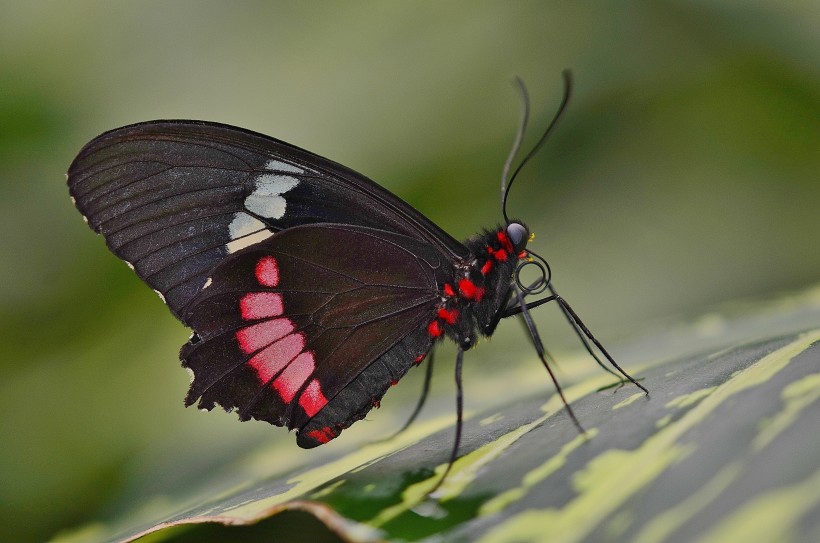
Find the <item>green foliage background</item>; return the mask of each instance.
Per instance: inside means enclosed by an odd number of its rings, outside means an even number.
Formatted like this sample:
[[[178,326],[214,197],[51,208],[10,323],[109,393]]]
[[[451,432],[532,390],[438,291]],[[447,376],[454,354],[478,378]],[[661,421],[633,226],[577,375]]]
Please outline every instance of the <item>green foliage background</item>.
[[[217,2],[0,2],[0,439],[0,540],[41,540],[69,526],[112,516],[196,478],[206,468],[258,445],[278,442],[290,462],[311,462],[323,453],[299,451],[291,436],[261,424],[237,424],[232,416],[181,409],[188,376],[177,365],[176,352],[188,333],[86,227],[68,199],[63,174],[80,146],[103,130],[154,118],[195,118],[227,122],[270,134],[355,168],[398,193],[459,238],[499,221],[498,178],[518,118],[518,101],[509,79],[518,74],[528,83],[534,106],[533,133],[546,123],[560,99],[562,68],[574,70],[577,89],[560,131],[521,177],[509,205],[536,233],[535,248],[550,258],[557,286],[605,342],[654,331],[727,300],[769,295],[814,284],[820,275],[820,251],[816,251],[820,197],[820,16],[815,3],[681,1],[622,3],[496,2],[221,3]],[[492,343],[469,353],[467,400],[477,406],[489,398],[469,397],[470,381],[503,378],[509,361],[526,360],[529,352],[517,326],[507,326]],[[537,316],[554,351],[575,347],[570,334],[550,310]],[[348,432],[364,437],[389,428],[389,414],[377,413]],[[418,390],[408,382],[386,398],[390,410],[406,408]],[[451,410],[450,364],[443,363],[438,387]]]

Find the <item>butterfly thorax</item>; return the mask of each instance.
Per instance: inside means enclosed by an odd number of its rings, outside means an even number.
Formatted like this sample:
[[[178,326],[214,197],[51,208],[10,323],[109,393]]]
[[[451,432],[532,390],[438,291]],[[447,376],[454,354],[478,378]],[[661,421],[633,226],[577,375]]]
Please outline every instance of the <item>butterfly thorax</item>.
[[[525,246],[530,233],[522,223],[515,222],[507,226],[485,231],[466,240],[465,244],[470,251],[470,257],[455,262],[452,280],[441,285],[441,294],[435,318],[427,325],[427,333],[435,339],[446,336],[453,340],[464,349],[468,349],[476,343],[479,334],[490,335],[485,332],[490,326],[499,310],[507,301],[514,272],[520,260],[527,257]]]

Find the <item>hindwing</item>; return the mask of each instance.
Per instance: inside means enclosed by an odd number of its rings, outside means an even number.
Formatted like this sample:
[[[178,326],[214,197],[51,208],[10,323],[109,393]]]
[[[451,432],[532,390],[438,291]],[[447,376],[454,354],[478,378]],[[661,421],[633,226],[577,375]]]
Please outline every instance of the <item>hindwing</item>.
[[[351,225],[323,224],[290,228],[224,259],[206,281],[207,285],[187,306],[181,316],[197,333],[182,350],[183,365],[193,370],[194,378],[185,403],[211,410],[217,403],[227,410],[238,410],[241,419],[253,418],[300,430],[323,410],[331,414],[310,436],[300,436],[299,445],[310,446],[325,442],[366,413],[391,384],[428,351],[432,341],[423,331],[435,314],[439,294],[437,284],[453,272],[447,259],[430,245],[400,234]],[[370,390],[360,390],[366,381]],[[357,393],[343,394],[346,388]]]

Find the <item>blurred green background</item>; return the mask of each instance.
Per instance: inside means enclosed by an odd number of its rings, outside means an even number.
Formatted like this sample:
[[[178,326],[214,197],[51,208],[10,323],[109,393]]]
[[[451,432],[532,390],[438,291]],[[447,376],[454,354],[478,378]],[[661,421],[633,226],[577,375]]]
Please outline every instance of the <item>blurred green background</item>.
[[[819,10],[816,2],[741,2],[680,1],[619,3],[511,2],[230,2],[0,2],[0,364],[0,540],[42,540],[62,529],[117,513],[192,480],[205,468],[260,444],[279,443],[294,461],[309,462],[321,452],[302,452],[287,433],[261,424],[237,424],[234,416],[181,408],[188,380],[175,355],[188,334],[144,285],[93,236],[69,201],[63,174],[80,147],[103,130],[156,117],[209,119],[265,132],[348,165],[399,194],[460,239],[499,221],[499,176],[520,112],[510,78],[519,74],[527,83],[534,103],[530,143],[561,100],[561,69],[573,68],[576,86],[570,109],[554,137],[518,180],[509,208],[538,234],[533,247],[550,259],[556,284],[601,339],[613,343],[704,312],[728,300],[771,295],[812,285],[820,279],[820,69]],[[469,402],[470,380],[503,379],[507,361],[531,362],[519,327],[506,325],[492,342],[470,353],[466,377]],[[553,350],[577,348],[570,333],[549,308],[536,315]],[[406,411],[417,393],[418,375],[386,401],[387,410]],[[444,352],[437,387],[451,404],[449,353]]]

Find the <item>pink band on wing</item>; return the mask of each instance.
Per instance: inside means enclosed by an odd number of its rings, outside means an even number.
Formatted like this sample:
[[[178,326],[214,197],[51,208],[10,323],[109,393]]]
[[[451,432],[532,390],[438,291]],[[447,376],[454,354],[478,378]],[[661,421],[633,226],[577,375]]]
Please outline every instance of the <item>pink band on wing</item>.
[[[275,258],[271,256],[263,256],[258,262],[255,269],[256,278],[260,285],[268,287],[276,287],[279,282],[279,269]]]
[[[299,403],[305,411],[309,417],[312,417],[320,411],[328,402],[323,393],[322,392],[319,380],[313,379],[299,398]]]
[[[273,387],[277,390],[285,403],[289,403],[314,371],[315,365],[315,359],[313,353],[308,351],[302,353],[293,360],[276,379],[273,383]]]
[[[283,313],[283,304],[282,295],[278,293],[268,292],[249,292],[242,297],[240,301],[241,317],[246,320],[253,320],[278,316]]]
[[[247,363],[256,371],[259,378],[262,382],[266,383],[277,374],[295,358],[299,355],[303,348],[305,343],[302,334],[297,333],[290,334],[270,345],[252,357]]]
[[[242,351],[247,354],[251,354],[281,338],[293,331],[294,327],[293,322],[286,318],[280,318],[264,321],[241,329],[236,332],[236,338]]]

